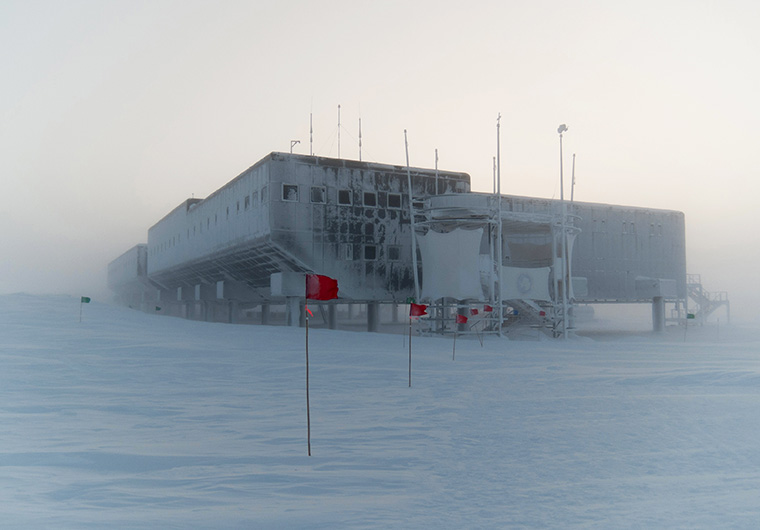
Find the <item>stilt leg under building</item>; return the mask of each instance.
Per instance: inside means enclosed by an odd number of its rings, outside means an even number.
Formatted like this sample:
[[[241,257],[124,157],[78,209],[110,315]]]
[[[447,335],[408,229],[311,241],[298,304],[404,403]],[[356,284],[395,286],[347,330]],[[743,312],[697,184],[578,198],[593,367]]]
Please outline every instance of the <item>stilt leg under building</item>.
[[[380,325],[380,319],[379,302],[369,302],[367,305],[367,315],[368,331],[373,332],[378,332]]]
[[[653,330],[658,333],[664,332],[665,328],[665,302],[664,297],[658,296],[653,298],[652,306],[652,310]]]

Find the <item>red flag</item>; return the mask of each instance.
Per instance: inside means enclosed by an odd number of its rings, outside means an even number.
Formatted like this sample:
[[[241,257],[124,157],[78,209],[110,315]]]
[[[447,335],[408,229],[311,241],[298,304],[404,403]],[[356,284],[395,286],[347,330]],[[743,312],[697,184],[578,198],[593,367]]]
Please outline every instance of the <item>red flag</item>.
[[[330,300],[338,297],[338,281],[327,276],[314,274],[306,274],[306,299],[321,300]]]
[[[539,314],[539,316],[544,317],[546,316],[546,312],[544,311],[540,311]]]
[[[459,324],[466,324],[468,321],[468,317],[465,316],[460,314],[457,314],[456,317],[456,323]]]
[[[484,308],[484,312],[491,312],[493,311],[493,307],[489,305],[485,305]]]
[[[426,311],[427,305],[412,303],[410,305],[410,316],[420,316],[427,315]]]
[[[478,309],[471,309],[470,312],[471,315],[478,315],[479,312]]]

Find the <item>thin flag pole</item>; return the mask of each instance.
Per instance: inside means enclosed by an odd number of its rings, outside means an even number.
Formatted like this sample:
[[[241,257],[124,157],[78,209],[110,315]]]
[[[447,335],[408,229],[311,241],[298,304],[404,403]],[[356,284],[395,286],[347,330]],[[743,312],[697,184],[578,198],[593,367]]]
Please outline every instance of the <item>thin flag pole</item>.
[[[81,324],[82,320],[83,304],[83,303],[82,299],[80,297],[80,308],[79,321]]]
[[[407,174],[409,201],[410,219],[411,230],[413,275],[415,291],[415,300],[419,300],[420,296],[420,289],[418,275],[417,252],[415,217],[413,198],[412,180],[409,159],[409,154],[407,134],[407,130],[405,128],[404,132]]]
[[[307,418],[307,436],[308,456],[311,456],[310,431],[310,410],[309,387],[309,319],[307,314],[305,321],[306,337],[306,396]]]
[[[452,361],[456,360],[455,359],[456,342],[458,333],[458,330],[455,329],[455,331],[453,345]]]
[[[309,317],[313,315],[308,307],[308,300],[330,300],[338,298],[338,284],[337,280],[326,276],[315,274],[306,274],[305,279],[305,294],[304,298],[305,302],[304,306],[305,312],[305,350],[306,364],[305,368],[306,378],[306,396],[307,418],[307,436],[308,456],[311,456],[311,445],[310,440],[311,436],[310,421],[309,376]]]
[[[410,316],[409,321],[409,360],[408,385],[411,389],[411,380],[412,356],[412,319]]]

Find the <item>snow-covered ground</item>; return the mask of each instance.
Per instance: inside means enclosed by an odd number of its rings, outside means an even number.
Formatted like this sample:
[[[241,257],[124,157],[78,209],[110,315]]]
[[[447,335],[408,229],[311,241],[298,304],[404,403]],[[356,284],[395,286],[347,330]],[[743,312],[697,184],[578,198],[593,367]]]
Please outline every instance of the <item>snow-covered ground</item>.
[[[320,330],[310,332],[312,457],[307,457],[304,348],[304,329],[202,323],[149,315],[92,301],[79,323],[79,298],[0,295],[0,526],[6,528],[518,528],[526,527],[671,528],[757,527],[760,516],[760,330],[728,326],[673,330],[658,338],[649,333],[567,341],[511,340],[459,338],[454,362],[451,339],[413,337],[413,387],[407,385],[408,351],[405,336]]]

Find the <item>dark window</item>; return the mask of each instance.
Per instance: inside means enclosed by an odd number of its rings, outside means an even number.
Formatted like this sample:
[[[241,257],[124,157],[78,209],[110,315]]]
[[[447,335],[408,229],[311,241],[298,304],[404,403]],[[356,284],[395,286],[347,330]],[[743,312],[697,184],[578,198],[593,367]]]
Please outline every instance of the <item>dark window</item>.
[[[247,210],[250,208],[250,196],[246,195],[246,196],[244,199],[244,209]]]
[[[352,205],[351,190],[347,190],[343,189],[345,190],[339,190],[338,193],[338,203],[342,205]]]
[[[257,202],[258,202],[258,191],[254,191],[252,194],[252,198],[251,200],[252,202],[252,206],[255,207]]]
[[[268,186],[264,185],[261,191],[261,199],[262,203],[266,202],[268,199]]]
[[[325,203],[326,201],[325,197],[326,193],[325,187],[321,186],[312,186],[310,191],[311,195],[310,196],[310,201],[313,203]]]
[[[365,245],[364,248],[364,259],[367,260],[375,260],[376,258],[376,246],[374,245]]]
[[[400,246],[394,245],[392,245],[388,247],[388,259],[394,261],[396,261],[400,259],[400,254],[401,250]]]
[[[353,245],[349,244],[345,244],[344,246],[343,244],[343,256],[345,260],[347,260],[351,261],[354,259],[353,254]]]
[[[388,196],[388,208],[397,208],[395,209],[401,208],[401,194],[395,193],[389,193]]]
[[[298,186],[290,184],[283,184],[283,188],[282,199],[284,201],[291,201],[296,202],[299,200],[298,195]]]
[[[376,194],[373,192],[364,192],[363,197],[363,202],[364,206],[369,206],[374,207],[377,205],[377,201]]]

